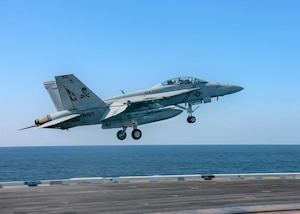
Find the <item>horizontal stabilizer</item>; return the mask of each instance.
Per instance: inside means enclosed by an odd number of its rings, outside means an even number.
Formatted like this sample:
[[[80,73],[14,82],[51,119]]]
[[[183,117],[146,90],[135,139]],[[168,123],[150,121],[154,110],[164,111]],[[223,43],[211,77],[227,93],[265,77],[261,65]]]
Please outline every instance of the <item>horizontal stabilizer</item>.
[[[56,119],[49,122],[43,124],[37,127],[40,128],[50,128],[54,126],[58,127],[57,126],[57,125],[70,120],[72,119],[80,116],[80,114],[74,114],[70,115]]]

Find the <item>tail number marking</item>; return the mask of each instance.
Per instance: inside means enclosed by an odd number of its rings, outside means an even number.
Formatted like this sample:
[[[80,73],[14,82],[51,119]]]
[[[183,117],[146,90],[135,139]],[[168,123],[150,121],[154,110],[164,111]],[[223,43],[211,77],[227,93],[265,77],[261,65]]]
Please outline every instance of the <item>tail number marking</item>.
[[[85,118],[91,117],[94,117],[95,113],[93,112],[86,112],[80,115]]]

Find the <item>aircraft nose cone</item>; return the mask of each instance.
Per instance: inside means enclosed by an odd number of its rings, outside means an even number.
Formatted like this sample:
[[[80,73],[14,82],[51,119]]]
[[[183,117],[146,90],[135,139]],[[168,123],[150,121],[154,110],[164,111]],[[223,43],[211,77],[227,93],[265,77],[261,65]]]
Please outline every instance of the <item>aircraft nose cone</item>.
[[[240,91],[244,89],[243,87],[235,85],[231,85],[230,87],[230,91],[231,93],[235,93]]]
[[[234,86],[234,88],[236,91],[237,92],[243,90],[244,88],[240,86]]]

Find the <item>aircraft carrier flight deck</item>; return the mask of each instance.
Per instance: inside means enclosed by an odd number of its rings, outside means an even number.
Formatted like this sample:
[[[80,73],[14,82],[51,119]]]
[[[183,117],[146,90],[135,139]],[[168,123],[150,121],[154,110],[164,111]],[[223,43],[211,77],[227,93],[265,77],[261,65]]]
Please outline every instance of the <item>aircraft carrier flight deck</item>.
[[[129,177],[109,178],[83,178],[48,181],[6,182],[0,182],[0,214],[25,214],[46,213],[55,214],[62,213],[66,214],[115,213],[267,213],[300,213],[300,173],[271,173],[269,174],[250,174],[228,175],[184,175],[162,176]]]

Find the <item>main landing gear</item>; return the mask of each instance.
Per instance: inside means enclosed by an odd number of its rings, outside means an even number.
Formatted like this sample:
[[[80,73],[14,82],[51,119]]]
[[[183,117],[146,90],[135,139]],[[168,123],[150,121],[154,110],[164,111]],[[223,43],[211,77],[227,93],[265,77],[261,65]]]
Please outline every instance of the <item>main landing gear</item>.
[[[124,127],[123,130],[118,131],[117,134],[117,138],[120,140],[124,140],[126,137],[127,136],[126,131],[126,127]]]
[[[135,127],[132,132],[131,135],[133,139],[138,140],[142,137],[142,133],[141,130],[140,130]],[[127,127],[123,127],[123,129],[117,132],[117,138],[120,140],[124,140],[126,137],[127,136],[126,131]]]
[[[141,130],[137,129],[133,129],[132,134],[132,138],[136,140],[140,139],[142,137],[142,133]]]

